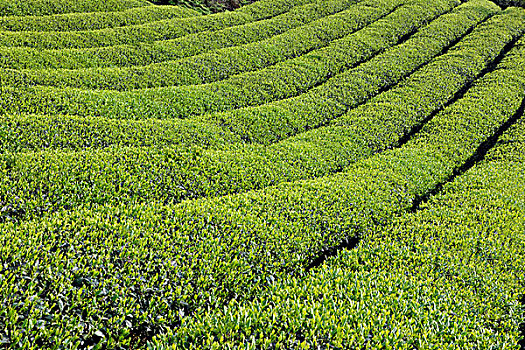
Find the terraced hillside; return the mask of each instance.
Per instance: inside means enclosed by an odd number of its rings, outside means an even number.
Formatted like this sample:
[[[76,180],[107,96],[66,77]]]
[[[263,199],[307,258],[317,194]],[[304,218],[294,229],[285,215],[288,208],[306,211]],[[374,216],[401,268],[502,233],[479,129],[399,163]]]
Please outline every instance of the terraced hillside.
[[[524,349],[525,222],[525,8],[481,0],[261,0],[237,10],[205,16],[175,6],[154,6],[144,0],[0,0],[0,349]]]

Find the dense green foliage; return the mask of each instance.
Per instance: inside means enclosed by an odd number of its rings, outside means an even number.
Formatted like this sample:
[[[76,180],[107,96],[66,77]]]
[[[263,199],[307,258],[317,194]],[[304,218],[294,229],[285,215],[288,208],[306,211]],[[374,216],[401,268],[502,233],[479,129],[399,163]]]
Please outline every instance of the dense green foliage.
[[[423,205],[419,212],[402,215],[384,228],[371,230],[355,250],[343,252],[303,277],[288,278],[269,284],[269,289],[250,302],[232,301],[226,307],[204,311],[184,320],[182,326],[167,339],[183,348],[207,348],[214,344],[222,347],[244,344],[243,348],[266,348],[273,344],[278,348],[293,348],[325,346],[358,347],[365,342],[371,348],[445,348],[452,346],[463,349],[489,349],[497,343],[502,347],[516,348],[518,318],[508,316],[522,313],[516,299],[523,293],[525,257],[525,202],[523,196],[525,189],[524,145],[525,125],[522,120],[520,127],[502,137],[513,142],[499,145],[490,153],[489,161],[481,163],[445,187],[442,193]],[[156,344],[166,344],[166,337],[159,337]],[[256,333],[264,333],[266,337],[258,337]]]
[[[197,15],[194,11],[174,6],[144,6],[116,12],[112,11],[104,12],[78,13],[70,13],[57,15],[41,16],[10,16],[0,17],[0,29],[4,31],[31,31],[35,32],[72,31],[90,30],[110,28],[141,24],[151,21],[156,21],[175,18],[189,17]]]
[[[307,349],[396,348],[518,349],[524,307],[519,303],[525,287],[525,9],[511,6],[503,9],[490,0],[261,0],[231,12],[204,15],[176,6],[160,7],[140,0],[30,0],[0,0],[0,162],[0,349]]]
[[[303,153],[308,149],[302,140],[312,137],[312,131],[267,147],[253,146],[220,152],[213,151],[201,152],[197,147],[180,147],[170,149],[134,148],[73,152],[40,152],[18,157],[10,164],[10,174],[0,184],[0,192],[6,198],[15,198],[24,216],[51,210],[65,206],[76,206],[81,203],[101,203],[125,201],[179,201],[183,199],[245,191],[278,182],[297,180],[306,177],[327,175],[359,157],[372,154],[378,147],[365,148],[360,139],[346,140],[342,139],[329,149],[326,143],[332,142],[335,135],[345,133],[321,129],[315,130],[317,144],[311,143],[307,157]],[[392,48],[361,65],[332,79],[323,90],[332,92],[332,98],[337,98],[335,86],[344,87],[338,83],[344,82],[346,100],[356,99],[355,105],[383,87],[370,84],[365,92],[358,89],[360,82],[376,73],[384,77],[384,71],[392,74],[391,83],[383,79],[383,84],[393,84],[443,50],[445,46],[461,36],[471,27],[495,11],[487,1],[478,1],[479,5],[466,4],[424,27],[401,45]],[[510,41],[513,36],[525,30],[524,16],[515,23],[516,28],[512,30],[509,20],[514,17],[510,13],[495,17],[459,43],[454,53],[455,58],[463,45],[469,47],[476,41],[480,42],[480,48],[487,49],[491,42],[486,40],[487,32],[498,33],[499,40]],[[247,138],[242,127],[245,123],[261,130],[261,136],[276,135],[277,128],[282,128],[284,123],[259,117],[261,124],[256,124],[243,120],[238,121],[235,126],[240,137]],[[121,158],[118,165],[126,168],[125,172],[114,169],[101,178],[98,174],[100,168],[110,160]],[[322,123],[322,121],[304,117],[302,111],[297,111],[294,129]],[[87,188],[106,195],[90,199],[84,196]],[[212,182],[208,178],[208,173],[196,174],[190,169],[204,169],[216,175]],[[44,179],[52,175],[57,182],[50,191]],[[504,41],[491,54],[484,60],[488,60],[503,49]],[[357,125],[356,118],[344,117],[348,124]],[[317,101],[319,96],[312,97],[307,94],[298,98]],[[435,34],[438,28],[443,30],[444,36],[438,40]],[[12,145],[23,145],[23,141],[19,138],[11,141]],[[14,134],[20,137],[23,130],[12,128]],[[399,57],[407,57],[404,66],[400,66]],[[346,154],[341,153],[342,147],[341,142],[345,142]],[[200,137],[195,139],[195,146],[200,146]],[[285,101],[287,106],[294,106],[295,102]],[[382,120],[378,120],[370,125],[380,125]],[[480,61],[481,66],[475,71],[480,72],[484,64]],[[501,30],[501,23],[509,27]],[[115,191],[115,184],[119,184],[119,190]],[[63,159],[59,167],[57,159]],[[470,60],[473,52],[468,50]],[[151,183],[150,178],[159,178]],[[328,117],[326,112],[318,114]],[[269,128],[276,130],[270,134]],[[299,106],[310,104],[302,102]],[[372,126],[368,125],[362,131]]]
[[[229,10],[233,10],[245,5],[252,3],[258,0],[154,0],[153,3],[161,5],[175,5],[188,8],[206,14],[214,13]]]
[[[148,1],[142,0],[78,0],[74,1],[70,0],[0,0],[0,16],[20,16],[35,15],[37,16],[70,13],[98,12],[111,11],[121,11],[127,9],[151,5]]]
[[[156,21],[152,21],[142,24],[121,27],[79,31],[51,32],[47,31],[43,32],[9,31],[0,32],[0,46],[9,47],[29,47],[41,49],[52,49],[97,47],[124,44],[132,44],[177,38],[189,34],[210,30],[215,30],[259,20],[273,16],[287,11],[295,5],[312,2],[312,0],[282,0],[274,1],[264,0],[243,8],[238,11],[217,14],[209,16],[197,16]]]
[[[142,46],[133,48],[158,61],[170,60],[160,63],[122,68],[62,70],[44,70],[6,71],[1,78],[6,85],[47,85],[97,89],[126,90],[162,86],[172,86],[205,83],[227,78],[232,75],[265,67],[290,58],[296,57],[325,45],[329,42],[344,36],[375,20],[384,13],[380,11],[370,12],[366,6],[352,6],[356,0],[335,0],[302,6],[285,14],[250,25],[238,26],[215,32],[211,35],[206,32],[172,41],[173,46],[171,51],[164,40],[147,48]],[[115,60],[122,62],[120,45],[105,63]],[[97,50],[95,58],[100,62],[100,51]],[[389,11],[388,3],[382,11]],[[141,56],[131,51],[132,57]],[[230,47],[219,51],[215,49]],[[81,57],[84,62],[88,57]],[[202,52],[214,50],[207,54]],[[174,60],[185,57],[186,59]]]
[[[14,50],[6,49],[2,50],[2,58],[6,67],[27,66],[32,68],[26,75],[29,80],[45,68],[62,68],[73,69],[93,67],[107,67],[137,65],[142,66],[142,70],[152,70],[155,66],[143,67],[148,64],[174,60],[198,54],[204,59],[210,55],[202,55],[204,52],[232,46],[257,42],[287,31],[293,28],[316,20],[329,14],[336,13],[350,6],[354,1],[339,1],[335,0],[298,6],[283,14],[264,20],[214,31],[212,36],[210,31],[205,31],[175,39],[150,42],[143,42],[132,45],[121,45],[100,47],[89,49],[73,49],[51,50],[20,49]],[[93,70],[88,70],[83,73],[103,75],[99,73],[111,74],[112,70],[97,71]],[[127,72],[115,70],[113,75]],[[290,40],[291,35],[287,34],[282,38]],[[79,79],[81,71],[69,73],[76,74]],[[319,20],[317,27],[324,22]],[[48,75],[49,79],[53,79],[53,75]],[[161,73],[158,66],[156,73]],[[61,71],[64,76],[68,71]],[[266,44],[272,44],[271,40]]]
[[[45,87],[30,88],[2,87],[0,111],[9,112],[13,109],[28,113],[64,113],[82,115],[100,115],[120,119],[131,118],[135,119],[173,117],[186,118],[190,116],[260,104],[297,95],[321,83],[341,71],[367,59],[398,42],[401,38],[431,19],[451,9],[457,2],[453,0],[440,0],[433,2],[432,6],[427,5],[425,0],[411,2],[400,7],[390,14],[366,27],[341,39],[334,40],[328,46],[310,52],[304,55],[255,71],[233,76],[227,79],[207,84],[176,87],[167,87],[125,92],[51,88]],[[12,104],[13,99],[23,103]],[[377,33],[385,33],[379,39]],[[403,26],[394,26],[401,21]]]

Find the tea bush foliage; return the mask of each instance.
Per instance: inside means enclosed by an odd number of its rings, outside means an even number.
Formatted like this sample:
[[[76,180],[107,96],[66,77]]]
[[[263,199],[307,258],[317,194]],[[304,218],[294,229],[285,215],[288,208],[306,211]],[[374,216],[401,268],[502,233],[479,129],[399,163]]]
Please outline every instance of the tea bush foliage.
[[[518,349],[523,341],[525,260],[525,9],[510,3],[475,0],[261,0],[232,11],[206,15],[178,6],[158,6],[142,0],[0,0],[0,349]]]

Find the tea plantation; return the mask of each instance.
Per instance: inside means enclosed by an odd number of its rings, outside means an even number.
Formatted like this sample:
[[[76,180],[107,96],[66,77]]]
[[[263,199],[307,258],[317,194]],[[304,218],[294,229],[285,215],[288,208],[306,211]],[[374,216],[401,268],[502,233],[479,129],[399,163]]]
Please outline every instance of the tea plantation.
[[[460,0],[261,0],[232,11],[203,15],[185,7],[153,5],[145,0],[0,0],[0,349],[525,349],[525,4],[520,1]]]

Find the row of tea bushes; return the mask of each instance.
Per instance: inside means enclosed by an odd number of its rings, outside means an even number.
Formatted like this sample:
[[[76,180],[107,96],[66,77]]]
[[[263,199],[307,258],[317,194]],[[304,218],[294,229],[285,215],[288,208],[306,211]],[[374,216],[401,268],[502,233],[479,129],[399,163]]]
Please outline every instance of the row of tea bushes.
[[[6,16],[0,17],[0,30],[5,31],[68,31],[93,30],[120,27],[131,25],[143,24],[149,22],[177,18],[189,17],[199,15],[196,11],[184,7],[174,6],[145,6],[143,7],[137,7],[120,11],[104,12],[72,13],[55,15],[41,16],[34,15],[30,16]]]
[[[410,141],[402,147],[355,163],[338,175],[293,183],[286,183],[260,191],[165,206],[155,202],[139,205],[129,203],[65,211],[31,222],[2,224],[0,255],[8,257],[2,266],[4,276],[0,299],[5,307],[0,310],[8,341],[24,349],[31,343],[46,347],[65,342],[75,347],[98,343],[108,348],[130,347],[136,339],[148,339],[177,329],[189,312],[201,306],[220,309],[232,299],[252,299],[271,286],[273,282],[298,273],[325,249],[390,222],[393,216],[408,211],[418,196],[427,194],[454,174],[499,128],[519,111],[525,96],[524,48],[520,46],[509,53],[498,68],[481,79],[461,99],[438,114]],[[206,340],[195,336],[194,341]]]
[[[167,87],[126,92],[96,91],[42,87],[15,88],[2,86],[0,111],[4,113],[71,114],[85,116],[100,116],[123,119],[172,118],[187,118],[191,116],[261,104],[298,95],[344,70],[369,59],[385,49],[394,45],[420,26],[446,12],[450,11],[460,3],[456,0],[438,0],[429,5],[426,0],[416,0],[406,5],[402,6],[384,18],[350,35],[332,42],[328,46],[299,57],[253,72],[246,73],[213,83],[195,86]]]
[[[523,320],[523,311],[518,301],[523,295],[525,256],[525,168],[523,143],[503,143],[493,149],[499,159],[479,164],[447,185],[444,190],[422,206],[418,212],[404,215],[390,224],[366,235],[357,247],[350,251],[342,251],[319,267],[300,277],[288,278],[269,284],[268,291],[247,302],[241,298],[232,301],[223,308],[203,310],[183,320],[181,327],[168,331],[171,336],[159,336],[150,344],[150,348],[161,349],[175,344],[178,349],[207,349],[235,347],[246,349],[274,348],[280,349],[351,348],[392,348],[399,349],[456,347],[464,349],[519,348],[519,325]],[[521,122],[520,133],[504,134],[504,140],[520,138],[525,134],[525,123]]]
[[[120,11],[132,8],[152,5],[148,1],[144,0],[2,0],[0,3],[0,16],[20,16],[35,15],[40,16],[47,15],[82,12],[97,12]]]
[[[205,31],[222,29],[272,17],[288,11],[295,6],[311,2],[314,0],[261,0],[234,11],[220,13],[208,16],[199,16],[184,18],[164,20],[122,27],[83,31],[55,32],[0,32],[0,46],[15,47],[19,46],[43,49],[81,48],[116,45],[123,44],[132,44],[151,41],[173,39],[186,35]]]
[[[6,153],[38,151],[48,149],[79,150],[87,148],[104,148],[113,146],[158,147],[188,145],[197,145],[204,148],[220,149],[241,142],[241,137],[210,123],[177,119],[157,120],[125,120],[109,119],[101,117],[82,117],[66,115],[10,115],[0,114],[0,149]]]
[[[20,215],[39,215],[44,211],[53,211],[64,206],[71,207],[87,202],[104,203],[126,200],[124,201],[180,201],[184,199],[241,192],[268,186],[275,183],[325,175],[333,172],[360,156],[368,155],[378,149],[362,148],[358,131],[351,138],[349,132],[341,132],[342,137],[334,138],[331,128],[327,133],[311,133],[267,149],[261,146],[247,147],[224,152],[203,152],[183,147],[199,142],[199,137],[174,149],[116,148],[100,151],[30,153],[26,155],[17,155],[6,179],[11,197],[18,198],[18,203],[23,209]],[[478,0],[478,7],[470,4],[460,6],[454,12],[443,16],[424,27],[403,44],[390,49],[357,68],[360,80],[370,77],[371,71],[382,75],[397,70],[388,83],[394,84],[419,66],[424,65],[463,35],[471,28],[495,11],[486,0]],[[378,90],[370,83],[367,95],[349,84],[346,99],[363,99]],[[324,136],[317,140],[317,144],[305,144],[303,140],[309,138],[312,134]],[[466,40],[465,46],[473,40],[483,38],[485,34],[473,33],[471,40]],[[438,28],[448,33],[441,38],[434,36]],[[8,125],[6,130],[11,130],[13,135],[20,135],[16,127]],[[499,34],[499,27],[489,22],[488,27]],[[403,66],[395,57],[405,57]],[[51,190],[48,181],[49,177],[54,178]],[[12,145],[21,145],[21,140],[15,140]],[[509,29],[508,38],[503,39],[510,41],[512,36]],[[260,134],[270,133],[263,129]],[[338,95],[334,88],[333,96]]]
[[[21,71],[5,70],[0,78],[3,85],[24,86],[39,84],[51,86],[93,89],[127,90],[154,87],[199,84],[209,83],[248,71],[258,70],[288,59],[294,58],[328,45],[332,41],[350,34],[377,20],[399,5],[400,0],[383,0],[379,8],[369,7],[378,1],[367,0],[353,6],[355,0],[328,0],[305,6],[268,20],[211,33],[206,32],[177,40],[172,55],[188,58],[137,67],[69,70],[29,70]],[[159,41],[158,46],[166,55],[168,46]],[[147,49],[142,55],[156,55]],[[221,50],[213,50],[214,47],[228,47]],[[212,52],[197,54],[208,49]],[[235,46],[247,42],[248,44]]]

